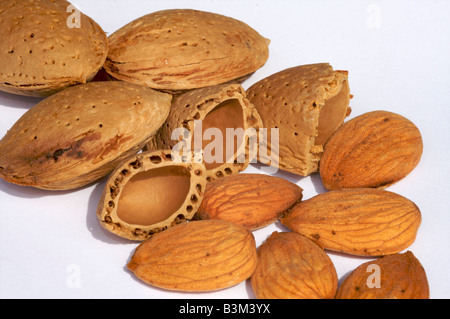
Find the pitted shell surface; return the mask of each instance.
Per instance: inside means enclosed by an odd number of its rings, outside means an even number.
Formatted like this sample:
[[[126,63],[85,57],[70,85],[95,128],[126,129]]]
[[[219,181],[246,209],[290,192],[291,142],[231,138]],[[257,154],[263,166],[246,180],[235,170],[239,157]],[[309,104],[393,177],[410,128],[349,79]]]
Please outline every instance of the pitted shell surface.
[[[192,89],[225,83],[247,76],[263,66],[269,57],[268,46],[270,41],[242,21],[214,13],[189,9],[173,9],[155,12],[137,19],[124,26],[109,37],[110,49],[105,65],[105,70],[117,79],[145,85],[157,89],[175,91]]]
[[[48,96],[68,87],[90,81],[100,69],[106,59],[108,48],[108,42],[106,34],[95,21],[78,10],[67,1],[63,0],[54,1],[48,0],[27,1],[23,0],[1,0],[0,5],[0,66],[0,90],[15,94],[31,96]]]
[[[172,96],[146,87],[122,82],[92,82],[63,90],[45,99],[28,110],[12,127],[0,141],[0,177],[12,183],[50,190],[65,190],[81,187],[95,181],[111,172],[120,161],[132,154],[136,154],[152,137],[168,116]]]
[[[149,238],[156,234],[177,224],[185,222],[191,219],[201,203],[205,189],[206,181],[206,169],[202,163],[177,162],[169,150],[143,152],[128,158],[115,169],[108,179],[98,206],[97,215],[102,226],[109,231],[124,238],[141,241]]]

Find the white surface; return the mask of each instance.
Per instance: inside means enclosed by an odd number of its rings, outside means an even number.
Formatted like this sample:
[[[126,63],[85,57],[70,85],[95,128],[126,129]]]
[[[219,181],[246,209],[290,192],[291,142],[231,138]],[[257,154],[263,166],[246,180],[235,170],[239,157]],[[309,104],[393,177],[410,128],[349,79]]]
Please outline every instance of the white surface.
[[[243,1],[217,0],[203,1],[73,0],[83,12],[92,17],[110,34],[128,22],[145,14],[168,8],[194,8],[219,13],[242,20],[271,40],[269,61],[242,85],[246,88],[268,75],[288,67],[309,63],[328,62],[336,69],[348,70],[353,99],[350,104],[353,110],[351,118],[369,111],[383,109],[398,113],[412,120],[422,132],[424,141],[424,154],[418,167],[403,180],[388,189],[412,199],[421,209],[423,221],[415,243],[409,248],[423,264],[428,276],[432,298],[450,298],[450,209],[449,190],[450,131],[448,125],[450,118],[450,1]],[[55,193],[10,184],[0,179],[0,298],[254,298],[248,282],[215,293],[187,294],[169,292],[150,287],[137,280],[126,269],[126,264],[137,244],[108,233],[99,226],[95,212],[104,181],[77,191]],[[20,116],[40,100],[16,96],[0,92],[0,138]],[[324,190],[317,175],[302,178],[281,172],[277,174],[297,183],[304,189],[304,200]],[[330,253],[340,278],[368,259]],[[254,233],[258,246],[274,230],[283,230],[277,223]],[[249,168],[246,172],[258,171],[257,166]]]

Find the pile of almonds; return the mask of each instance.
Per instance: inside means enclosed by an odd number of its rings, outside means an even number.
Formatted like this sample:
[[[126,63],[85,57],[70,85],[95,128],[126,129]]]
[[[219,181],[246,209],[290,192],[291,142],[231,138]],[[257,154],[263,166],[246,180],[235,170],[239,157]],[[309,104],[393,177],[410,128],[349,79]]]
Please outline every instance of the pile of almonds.
[[[92,19],[81,13],[79,29],[67,26],[69,1],[38,1],[4,0],[0,5],[0,90],[15,94],[45,97],[18,120],[0,141],[0,177],[11,183],[54,191],[76,189],[96,182],[108,176],[97,210],[99,222],[105,229],[119,236],[140,242],[128,263],[128,269],[144,282],[164,289],[180,291],[211,291],[228,288],[249,279],[256,298],[284,299],[293,298],[411,298],[429,298],[429,288],[424,268],[410,250],[402,254],[415,240],[421,221],[421,211],[412,201],[385,189],[407,176],[419,163],[423,149],[421,133],[411,120],[383,109],[366,113],[344,122],[351,112],[349,105],[351,98],[347,71],[336,71],[327,63],[296,66],[271,75],[244,90],[241,84],[267,62],[269,41],[243,22],[217,14],[187,9],[158,11],[132,21],[108,37]],[[208,128],[230,129],[279,129],[279,137],[271,134],[258,142],[260,163],[302,176],[318,173],[327,191],[305,200],[302,188],[288,180],[268,174],[252,174],[243,172],[251,164],[249,136],[236,136],[237,146],[230,152],[223,152],[214,163],[188,156],[179,161],[175,145],[192,133],[192,144],[185,147],[194,150],[196,136],[202,135],[200,150],[210,147],[205,136]],[[327,251],[375,258],[355,269],[338,288],[338,276]],[[288,231],[274,232],[257,248],[253,232],[279,221]],[[182,136],[172,136],[175,129],[184,129]],[[204,128],[198,133],[195,126],[200,120]],[[377,277],[369,269],[378,269],[382,274]]]

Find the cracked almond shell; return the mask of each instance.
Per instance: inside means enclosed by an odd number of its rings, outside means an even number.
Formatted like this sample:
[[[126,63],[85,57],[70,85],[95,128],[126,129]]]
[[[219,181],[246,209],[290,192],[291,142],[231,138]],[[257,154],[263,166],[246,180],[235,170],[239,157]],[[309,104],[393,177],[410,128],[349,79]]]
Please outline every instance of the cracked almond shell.
[[[368,188],[360,188],[356,189],[347,189],[328,191],[296,204],[280,221],[291,230],[307,237],[325,249],[354,255],[367,256],[378,256],[396,253],[408,248],[415,240],[421,221],[421,213],[418,207],[410,200],[398,194],[384,190]]]
[[[175,91],[186,90],[226,83],[249,75],[264,65],[268,58],[268,46],[270,41],[242,21],[214,13],[188,9],[173,9],[155,12],[139,18],[122,27],[109,37],[110,49],[104,68],[109,73],[116,79],[144,85],[157,89]]]
[[[241,225],[251,230],[255,230],[266,226],[276,221],[286,211],[302,199],[302,188],[295,184],[282,178],[263,174],[252,174],[242,173],[229,176],[208,183],[202,202],[195,216],[199,219],[219,219],[224,220]]]
[[[193,161],[203,161],[206,167],[208,181],[237,173],[247,168],[251,160],[253,146],[252,132],[257,132],[262,126],[262,121],[257,111],[246,97],[245,91],[240,84],[223,84],[215,86],[193,90],[184,93],[175,97],[168,117],[166,121],[148,144],[148,149],[152,150],[165,149],[172,149],[176,146],[180,146],[181,141],[187,136],[191,135],[191,144],[179,150],[179,156],[189,156],[189,150]],[[234,139],[229,139],[234,143],[227,148],[227,129],[238,133]],[[204,133],[210,129],[219,129],[217,136],[215,130],[210,140]],[[186,130],[182,135],[172,136],[176,129]],[[197,146],[201,146],[204,155],[196,148],[195,139],[199,141]],[[199,136],[200,130],[201,123],[201,136]]]
[[[334,71],[331,65],[327,63],[314,64],[298,66],[286,69],[267,77],[252,85],[247,91],[248,98],[261,116],[265,129],[279,128],[279,150],[276,144],[272,145],[272,137],[270,133],[265,146],[260,143],[260,149],[264,146],[264,151],[259,153],[259,159],[264,163],[279,167],[279,169],[299,175],[306,176],[318,170],[318,164],[322,154],[324,145],[336,129],[340,127],[350,112],[349,103],[351,97],[347,71]],[[279,161],[274,161],[277,157]]]
[[[91,80],[104,63],[108,50],[108,42],[106,34],[98,24],[85,14],[80,13],[79,20],[79,27],[69,28],[74,10],[70,11],[70,3],[63,0],[56,1],[46,0],[33,1],[15,0],[1,0],[0,5],[0,66],[0,90],[20,95],[46,97],[68,87],[86,82]]]
[[[248,229],[222,220],[204,220],[200,221],[192,221],[178,225],[157,234],[139,245],[135,251],[127,266],[132,271],[136,277],[150,285],[170,290],[198,292],[203,291],[215,291],[236,285],[246,280],[252,275],[257,263],[257,256],[254,236]]]
[[[171,95],[153,90],[149,88],[122,82],[92,82],[65,89],[43,100],[27,111],[12,127],[0,141],[0,177],[8,181],[16,184],[51,190],[66,190],[81,187],[95,181],[108,174],[125,158],[140,151],[166,119],[170,109]]]
[[[251,284],[253,291],[258,299],[331,299],[335,296],[338,285],[338,280],[336,270],[329,256],[318,246],[308,239],[298,234],[291,232],[273,232],[269,237],[257,250],[258,256],[258,264],[251,278]]]
[[[378,259],[364,263],[351,272],[344,280],[339,289],[336,295],[336,299],[429,299],[429,286],[427,276],[425,270],[420,262],[417,258],[410,250],[406,252],[385,256]]]
[[[376,188],[385,188],[397,182],[407,176],[419,163],[423,152],[423,142],[421,134],[416,125],[404,116],[387,111],[382,110],[365,113],[348,121],[331,137],[326,146],[320,162],[320,175],[324,186],[329,190],[345,188],[371,187]]]
[[[102,226],[106,229],[115,234],[128,239],[142,241],[161,231],[191,219],[201,202],[206,184],[204,164],[198,163],[188,163],[175,161],[170,151],[152,151],[138,154],[127,159],[116,168],[107,181],[98,206],[97,215]]]

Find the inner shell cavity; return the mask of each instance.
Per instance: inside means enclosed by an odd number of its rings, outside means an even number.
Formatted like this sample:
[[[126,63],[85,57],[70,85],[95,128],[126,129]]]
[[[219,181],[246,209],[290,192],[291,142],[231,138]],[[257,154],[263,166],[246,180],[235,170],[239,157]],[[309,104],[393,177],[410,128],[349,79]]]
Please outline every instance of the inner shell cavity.
[[[315,145],[324,145],[334,132],[337,130],[344,120],[346,116],[349,103],[350,95],[350,91],[349,86],[347,81],[343,81],[342,88],[338,94],[327,100],[325,104],[322,107],[319,116],[318,135],[315,140]]]
[[[167,166],[165,167],[157,168],[136,174],[127,182],[122,191],[119,200],[117,212],[118,218],[129,224],[148,226],[164,221],[181,208],[189,193],[190,187],[190,173],[186,168],[177,166]]]
[[[206,169],[210,170],[218,167],[227,162],[227,128],[233,129],[235,133],[232,138],[228,142],[228,148],[231,149],[231,145],[233,145],[232,152],[233,156],[229,156],[228,161],[232,163],[234,160],[234,156],[245,140],[244,130],[243,109],[238,99],[231,99],[223,102],[218,105],[206,115],[202,122],[202,148],[204,151],[204,162]],[[204,134],[210,128],[215,130],[211,130],[208,132],[212,133],[220,131],[221,134]],[[193,145],[195,141],[195,133],[192,141]],[[240,132],[235,129],[242,129]],[[194,150],[194,144],[192,148]]]

